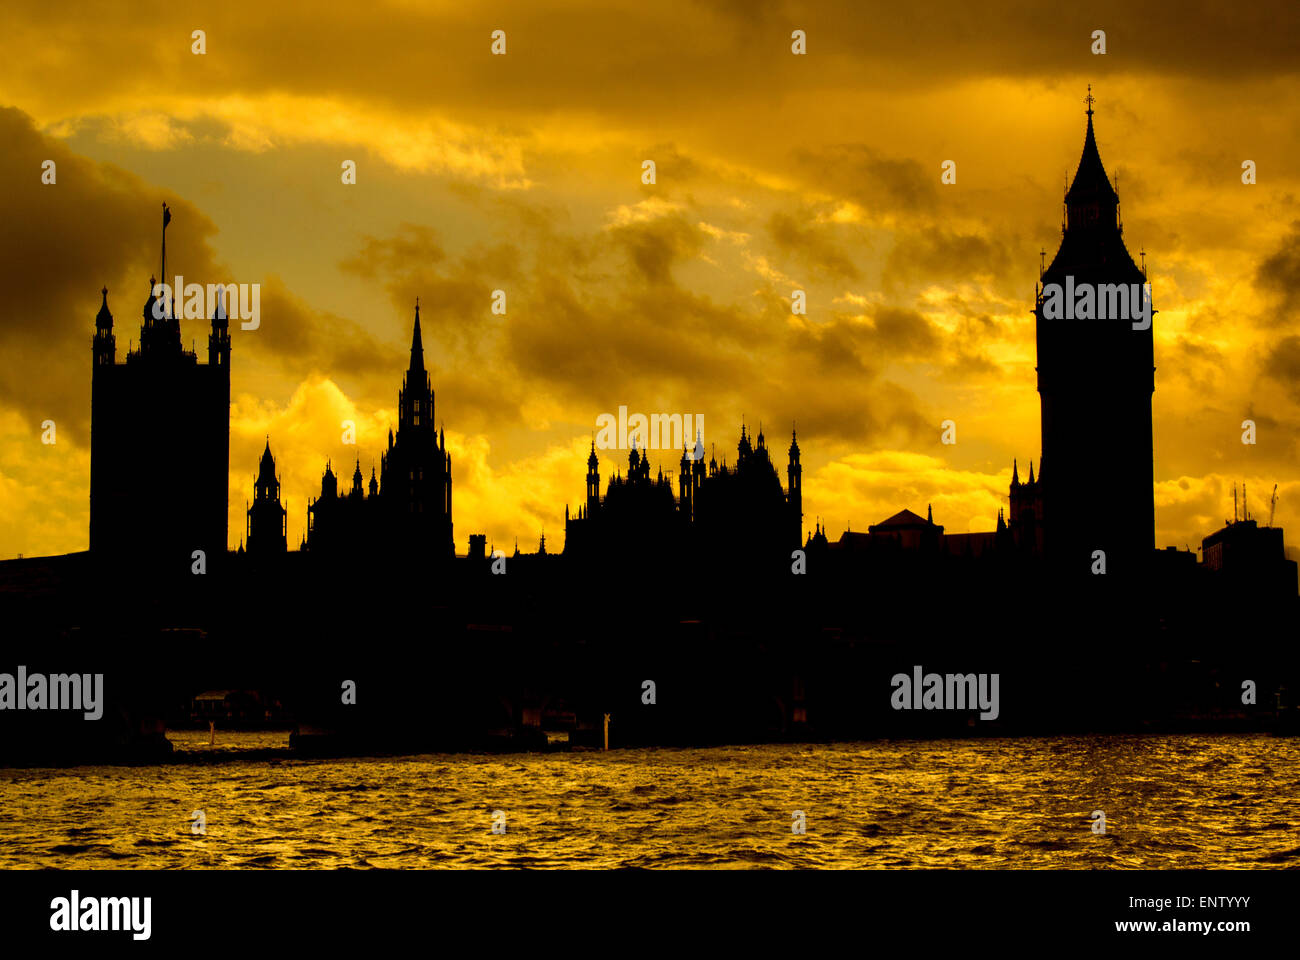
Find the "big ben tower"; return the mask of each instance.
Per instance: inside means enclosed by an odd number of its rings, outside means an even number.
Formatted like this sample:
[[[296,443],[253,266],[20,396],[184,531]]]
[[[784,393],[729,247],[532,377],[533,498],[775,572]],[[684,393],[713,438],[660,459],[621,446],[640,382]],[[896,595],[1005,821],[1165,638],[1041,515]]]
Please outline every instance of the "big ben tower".
[[[1053,570],[1068,580],[1099,576],[1098,558],[1103,559],[1106,582],[1134,582],[1143,576],[1154,547],[1152,408],[1154,369],[1150,297],[1145,274],[1134,262],[1123,241],[1118,197],[1104,169],[1095,138],[1091,92],[1089,88],[1085,142],[1075,177],[1065,196],[1065,220],[1060,248],[1042,274],[1036,302],[1037,374],[1041,405],[1042,449],[1039,478],[1043,491],[1044,552]],[[1070,313],[1048,307],[1045,292],[1055,284],[1063,291]],[[1116,309],[1122,299],[1133,300],[1126,311]]]

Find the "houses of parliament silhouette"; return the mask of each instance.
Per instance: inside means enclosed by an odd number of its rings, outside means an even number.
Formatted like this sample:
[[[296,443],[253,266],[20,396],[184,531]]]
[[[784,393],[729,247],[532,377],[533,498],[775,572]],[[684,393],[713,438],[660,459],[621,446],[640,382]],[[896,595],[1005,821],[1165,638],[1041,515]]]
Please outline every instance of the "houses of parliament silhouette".
[[[1261,724],[1298,716],[1289,692],[1300,686],[1300,659],[1290,642],[1298,609],[1296,564],[1286,559],[1282,530],[1239,516],[1202,540],[1203,562],[1190,550],[1155,549],[1151,411],[1154,382],[1152,334],[1125,321],[1061,321],[1048,314],[1044,289],[1067,278],[1098,285],[1146,282],[1123,243],[1118,199],[1100,159],[1089,101],[1083,153],[1067,193],[1061,247],[1041,272],[1035,305],[1042,444],[1037,463],[1014,461],[1007,503],[993,530],[954,534],[909,508],[832,542],[819,520],[806,527],[800,441],[792,426],[783,466],[764,429],[741,424],[734,458],[688,438],[673,472],[652,465],[638,438],[611,475],[592,441],[583,498],[565,512],[564,548],[498,559],[479,532],[458,557],[453,536],[452,459],[437,421],[417,302],[397,422],[376,465],[355,457],[338,472],[328,459],[297,550],[291,550],[272,436],[262,446],[241,544],[231,553],[226,536],[231,338],[221,310],[211,320],[207,364],[182,348],[178,321],[149,296],[138,346],[119,364],[106,290],[93,344],[90,552],[0,562],[0,619],[19,632],[58,670],[70,653],[111,673],[113,726],[45,729],[23,711],[37,761],[103,730],[102,754],[119,756],[122,743],[158,743],[162,719],[199,690],[257,686],[292,708],[299,749],[470,749],[546,745],[543,730],[561,729],[592,745],[612,712],[618,744],[725,743],[790,737],[965,736],[978,721],[958,712],[922,718],[890,709],[889,677],[919,668],[999,673],[1006,696],[998,730],[1019,733],[1143,731],[1155,724]],[[1239,700],[1243,679],[1260,688],[1259,708]],[[339,703],[344,678],[363,692],[353,704]],[[641,699],[646,677],[659,685],[656,706]],[[191,560],[206,552],[206,577]]]
[[[953,533],[908,509],[832,543],[819,522],[805,529],[799,443],[792,429],[783,486],[761,425],[756,436],[742,424],[734,462],[706,460],[703,436],[683,448],[675,484],[633,439],[625,474],[618,468],[601,492],[601,462],[592,441],[584,496],[574,513],[566,506],[563,557],[590,566],[612,557],[652,565],[679,554],[724,549],[744,565],[787,570],[794,550],[804,550],[809,574],[830,568],[898,570],[900,562],[966,570],[975,562],[1013,562],[1072,580],[1092,574],[1101,554],[1109,582],[1138,582],[1160,569],[1197,567],[1194,555],[1181,551],[1155,552],[1152,443],[1153,341],[1151,324],[1140,330],[1126,320],[1054,320],[1045,315],[1043,290],[1050,284],[1146,284],[1146,274],[1125,248],[1117,196],[1098,151],[1090,93],[1082,155],[1065,197],[1061,244],[1036,288],[1037,386],[1041,403],[1041,455],[1023,481],[1015,462],[1006,509],[991,532]],[[179,324],[168,310],[155,320],[152,279],[138,347],[118,364],[106,289],[93,344],[90,553],[187,560],[195,549],[225,555],[231,337],[221,310],[212,318],[207,365],[181,347]],[[408,368],[398,393],[398,424],[368,479],[358,456],[346,488],[327,459],[319,493],[307,506],[307,529],[296,553],[366,565],[451,562],[455,557],[451,459],[441,427],[435,427],[434,389],[425,364],[417,300]],[[269,437],[259,463],[244,536],[234,556],[262,559],[288,553],[286,516]],[[1295,592],[1295,565],[1284,558],[1281,537],[1237,518],[1215,536],[1235,548],[1213,551],[1217,568],[1246,567]],[[470,537],[469,559],[486,559],[485,536]]]

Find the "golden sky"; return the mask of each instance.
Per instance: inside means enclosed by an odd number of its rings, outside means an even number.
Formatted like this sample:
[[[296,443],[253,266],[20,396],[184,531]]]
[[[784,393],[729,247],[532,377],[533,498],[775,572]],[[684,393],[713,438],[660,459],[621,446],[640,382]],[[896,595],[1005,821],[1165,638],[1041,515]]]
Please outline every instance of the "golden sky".
[[[0,10],[0,110],[4,315],[0,323],[0,558],[82,550],[88,545],[90,339],[105,284],[123,358],[157,265],[160,203],[172,206],[167,270],[198,282],[261,283],[261,329],[233,330],[230,546],[242,539],[244,507],[267,433],[283,479],[291,543],[298,541],[327,456],[346,477],[359,456],[367,479],[395,416],[417,294],[436,405],[452,453],[457,550],[473,531],[532,550],[543,527],[559,547],[565,506],[581,502],[589,438],[600,413],[672,411],[704,415],[707,442],[733,460],[741,421],[763,424],[783,478],[791,421],[798,421],[808,527],[822,516],[832,536],[929,503],[948,532],[992,529],[1012,471],[1040,453],[1032,310],[1040,249],[1058,245],[1063,187],[1083,147],[1085,87],[1094,85],[1098,145],[1120,194],[1127,246],[1145,249],[1156,309],[1155,455],[1157,544],[1195,545],[1231,515],[1232,482],[1245,482],[1259,517],[1276,482],[1278,522],[1300,535],[1300,54],[1300,5],[1097,2],[1074,12],[1046,4],[906,3],[878,12],[857,3],[706,2],[366,3],[85,4],[65,12],[42,0],[8,0]],[[206,323],[181,323],[205,359]],[[792,290],[807,290],[808,316],[791,314]],[[957,422],[957,444],[940,444],[940,421]],[[1258,422],[1258,444],[1240,443],[1244,418]],[[357,422],[357,446],[341,443],[341,420]],[[507,314],[491,314],[492,290],[507,291]],[[807,55],[791,54],[792,30],[806,31]],[[1241,183],[1241,161],[1257,163],[1257,185]],[[490,53],[492,31],[506,31],[506,55]],[[56,161],[57,184],[41,184],[42,161]],[[56,420],[57,443],[40,443],[43,420]],[[940,184],[943,161],[956,162],[957,184]],[[356,185],[341,183],[342,161],[356,161]],[[657,183],[642,184],[642,161],[656,161]],[[1106,55],[1091,53],[1096,29],[1106,30]],[[206,54],[193,54],[193,30],[205,30]],[[605,478],[623,452],[601,456]],[[677,452],[652,455],[675,472]]]

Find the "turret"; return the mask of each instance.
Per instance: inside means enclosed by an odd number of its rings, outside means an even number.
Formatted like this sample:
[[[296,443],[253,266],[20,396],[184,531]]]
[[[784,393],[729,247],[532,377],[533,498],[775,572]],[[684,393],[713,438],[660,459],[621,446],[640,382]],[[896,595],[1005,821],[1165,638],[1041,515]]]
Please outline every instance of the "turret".
[[[255,483],[254,501],[246,510],[246,521],[247,551],[251,556],[285,552],[287,548],[287,538],[286,511],[280,501],[280,482],[275,472],[275,461],[269,449],[269,436],[259,463],[259,468]]]
[[[107,296],[108,290],[106,286],[102,290],[102,302],[101,307],[96,317],[96,333],[94,339],[93,353],[95,367],[110,366],[115,362],[115,337],[113,333],[113,318],[107,304]]]
[[[228,306],[224,301],[225,288],[219,288],[217,295],[217,301],[211,321],[211,330],[209,340],[208,362],[210,366],[221,366],[225,367],[229,365],[231,344],[229,332]]]
[[[586,516],[589,517],[599,509],[599,463],[596,452],[593,438],[590,454],[587,461],[586,492]]]
[[[800,449],[797,443],[797,433],[792,425],[792,438],[788,453],[789,458],[787,470],[787,500],[790,512],[790,525],[793,532],[795,546],[797,546],[803,531],[802,522],[802,469],[800,461]]]

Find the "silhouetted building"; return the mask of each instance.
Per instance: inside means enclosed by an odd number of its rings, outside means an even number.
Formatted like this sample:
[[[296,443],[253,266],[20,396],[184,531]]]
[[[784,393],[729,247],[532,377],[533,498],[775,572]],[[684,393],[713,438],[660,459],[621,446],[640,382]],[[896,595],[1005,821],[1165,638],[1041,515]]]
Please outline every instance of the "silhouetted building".
[[[1027,482],[1022,482],[1019,477],[1017,463],[1013,459],[1013,473],[1009,493],[1009,517],[1004,521],[1007,534],[1004,542],[1022,556],[1041,558],[1044,552],[1043,517],[1043,485],[1040,477],[1036,480],[1031,459]]]
[[[1217,572],[1226,588],[1244,587],[1246,597],[1255,598],[1264,595],[1270,598],[1295,596],[1297,589],[1297,563],[1286,558],[1282,528],[1259,527],[1254,519],[1235,520],[1202,540],[1202,560],[1206,569]]]
[[[104,287],[93,344],[89,542],[92,554],[129,554],[138,562],[189,572],[193,550],[203,550],[209,567],[227,552],[230,370],[230,338],[226,311],[219,305],[211,321],[207,364],[199,363],[195,351],[183,349],[179,322],[170,303],[157,301],[153,277],[143,309],[139,344],[117,363],[113,321]]]
[[[897,545],[900,549],[930,551],[937,549],[939,540],[943,533],[943,527],[933,523],[932,515],[928,518],[923,518],[909,510],[905,509],[880,523],[869,526],[868,536]]]
[[[1105,551],[1107,577],[1132,581],[1142,574],[1154,549],[1152,410],[1154,375],[1152,326],[1134,330],[1142,304],[1129,303],[1127,316],[1115,316],[1120,294],[1144,288],[1146,274],[1133,261],[1123,242],[1118,197],[1103,168],[1094,133],[1092,99],[1089,93],[1085,142],[1077,173],[1065,197],[1066,212],[1060,249],[1041,277],[1036,299],[1038,389],[1041,397],[1042,458],[1039,471],[1036,521],[1042,524],[1047,560],[1062,574],[1088,577],[1096,550]],[[1056,283],[1065,291],[1065,304],[1093,317],[1072,320],[1045,316],[1045,288]],[[1107,319],[1097,319],[1105,302]]]
[[[268,436],[267,444],[260,461],[259,472],[255,480],[253,504],[247,508],[247,554],[254,556],[283,553],[287,550],[286,509],[281,505],[280,492],[280,481],[275,472],[275,461],[270,451]]]
[[[683,549],[725,550],[735,563],[783,557],[788,561],[791,551],[801,546],[802,493],[798,446],[792,435],[787,473],[792,487],[787,494],[771,460],[761,428],[754,443],[743,425],[734,467],[713,457],[705,468],[703,440],[697,435],[694,449],[683,448],[678,480],[679,494],[674,498],[672,481],[660,467],[653,478],[649,461],[633,440],[626,478],[618,473],[610,479],[603,499],[599,493],[599,462],[593,442],[588,461],[586,501],[575,518],[566,510],[565,556],[609,555],[634,549],[642,559],[653,560]]]
[[[472,534],[469,538],[468,558],[472,560],[484,560],[487,556],[487,543],[485,534]]]
[[[368,485],[364,480],[358,458],[349,491],[342,495],[329,462],[322,478],[321,495],[308,504],[307,548],[314,553],[332,553],[391,560],[421,559],[450,559],[455,556],[452,517],[451,457],[446,448],[444,432],[434,428],[434,392],[424,364],[419,311],[417,302],[408,370],[399,393],[399,422],[396,437],[390,429],[387,449],[381,456],[380,474],[376,477],[373,465]]]

